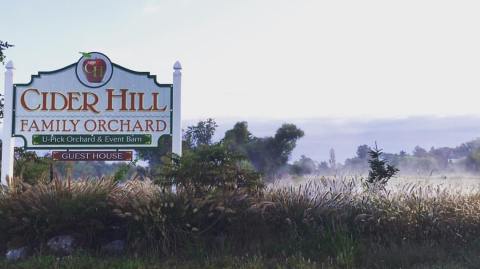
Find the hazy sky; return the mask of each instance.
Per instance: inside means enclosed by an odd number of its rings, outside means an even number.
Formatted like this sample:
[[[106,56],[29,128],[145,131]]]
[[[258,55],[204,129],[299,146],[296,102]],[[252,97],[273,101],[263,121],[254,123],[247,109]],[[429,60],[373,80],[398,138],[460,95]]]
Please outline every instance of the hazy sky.
[[[467,1],[415,0],[389,1],[251,0],[231,1],[221,0],[95,1],[13,1],[1,0],[0,40],[8,40],[17,46],[7,51],[8,58],[14,60],[16,68],[15,82],[28,82],[30,74],[59,68],[77,61],[80,56],[79,51],[101,51],[115,62],[129,68],[157,74],[160,82],[171,83],[172,64],[178,59],[184,67],[183,94],[183,112],[186,119],[209,118],[272,118],[281,119],[325,117],[402,117],[412,115],[437,115],[480,114],[479,96],[480,82],[480,1]]]

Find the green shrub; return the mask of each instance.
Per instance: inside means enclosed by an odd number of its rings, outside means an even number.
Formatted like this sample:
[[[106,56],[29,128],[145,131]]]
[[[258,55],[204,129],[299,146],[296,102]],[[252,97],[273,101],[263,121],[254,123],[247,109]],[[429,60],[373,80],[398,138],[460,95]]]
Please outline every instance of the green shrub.
[[[263,186],[260,175],[252,169],[244,165],[246,160],[243,156],[231,151],[222,144],[217,144],[213,145],[201,145],[191,151],[187,151],[181,158],[173,157],[169,165],[165,165],[161,178],[156,181],[160,186],[169,187],[173,185],[192,196],[201,196],[214,191],[230,191],[239,188],[244,188],[250,191],[255,192],[260,191]]]
[[[15,157],[14,176],[20,179],[20,181],[24,182],[31,185],[36,183],[41,182],[45,183],[50,181],[50,169],[52,162],[51,157],[41,157],[37,155],[35,151],[27,151],[22,148],[15,148],[15,152],[14,157]]]

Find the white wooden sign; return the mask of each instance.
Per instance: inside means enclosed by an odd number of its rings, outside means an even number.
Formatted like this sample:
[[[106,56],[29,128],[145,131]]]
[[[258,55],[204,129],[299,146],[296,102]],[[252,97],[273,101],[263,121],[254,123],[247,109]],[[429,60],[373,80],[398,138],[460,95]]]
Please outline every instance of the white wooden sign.
[[[163,136],[172,136],[172,151],[181,156],[181,67],[179,62],[174,63],[173,84],[161,84],[156,81],[156,77],[147,72],[133,71],[112,62],[103,53],[91,52],[83,55],[77,62],[55,71],[43,72],[33,75],[30,82],[23,84],[13,84],[13,64],[8,62],[5,77],[5,96],[4,131],[2,155],[2,183],[6,184],[5,177],[13,174],[13,138],[19,138],[23,140],[26,149],[120,149],[151,148],[158,147],[158,141]]]

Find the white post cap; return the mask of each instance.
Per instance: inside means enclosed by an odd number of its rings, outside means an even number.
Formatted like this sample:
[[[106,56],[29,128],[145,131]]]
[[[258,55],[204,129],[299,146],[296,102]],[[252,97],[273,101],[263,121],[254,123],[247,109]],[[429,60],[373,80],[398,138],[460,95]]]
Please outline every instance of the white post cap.
[[[179,61],[176,61],[174,64],[173,69],[176,70],[181,70],[182,68],[182,67]]]

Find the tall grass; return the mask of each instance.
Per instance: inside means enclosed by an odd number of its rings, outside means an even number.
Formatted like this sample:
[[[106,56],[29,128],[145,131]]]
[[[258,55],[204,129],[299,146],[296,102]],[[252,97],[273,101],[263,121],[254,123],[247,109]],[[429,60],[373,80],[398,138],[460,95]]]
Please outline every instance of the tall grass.
[[[459,250],[480,249],[480,193],[472,191],[466,193],[453,191],[437,186],[418,186],[411,184],[395,191],[379,187],[368,188],[359,180],[323,178],[295,186],[270,186],[261,192],[253,193],[240,188],[234,190],[210,192],[200,197],[194,197],[182,192],[173,193],[148,182],[130,181],[120,186],[108,179],[75,181],[70,183],[58,180],[33,186],[25,186],[19,191],[3,193],[0,198],[0,245],[11,246],[29,245],[40,250],[49,237],[61,234],[72,234],[78,239],[82,248],[95,250],[103,242],[115,239],[126,239],[132,255],[151,255],[206,258],[212,255],[260,255],[266,258],[299,256],[322,263],[333,264],[346,268],[355,268],[359,264],[369,265],[373,268],[385,266],[411,266],[410,260],[419,261],[418,253],[424,252],[427,259],[439,258],[427,250],[435,247],[450,255],[461,255]],[[388,250],[396,255],[404,248],[412,250],[406,260],[396,259],[388,255]]]
[[[99,180],[84,180],[73,182],[56,180],[50,183],[43,183],[34,185],[22,184],[19,189],[3,192],[0,198],[0,216],[1,238],[3,242],[7,241],[8,245],[14,247],[19,245],[40,243],[55,235],[68,234],[76,234],[81,245],[93,246],[111,226],[115,225],[117,218],[112,210],[110,196],[119,190],[112,180],[103,179]]]

